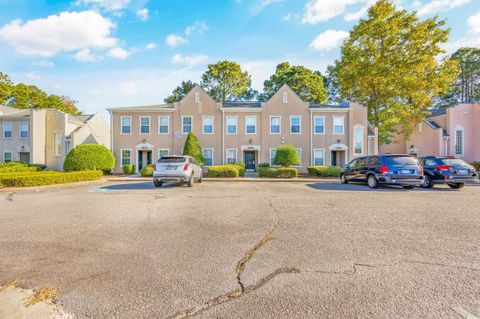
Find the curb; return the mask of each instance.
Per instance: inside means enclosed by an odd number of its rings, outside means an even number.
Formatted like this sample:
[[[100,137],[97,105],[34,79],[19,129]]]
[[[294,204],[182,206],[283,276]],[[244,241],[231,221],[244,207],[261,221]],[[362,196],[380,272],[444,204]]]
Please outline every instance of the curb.
[[[205,182],[235,182],[239,183],[252,182],[258,182],[262,183],[269,182],[278,182],[301,183],[309,183],[307,182],[316,183],[320,183],[318,182],[324,183],[339,182],[339,179],[324,179],[302,178],[294,178],[290,179],[286,178],[203,178],[202,181]],[[113,182],[151,182],[153,178],[111,178],[106,181]]]

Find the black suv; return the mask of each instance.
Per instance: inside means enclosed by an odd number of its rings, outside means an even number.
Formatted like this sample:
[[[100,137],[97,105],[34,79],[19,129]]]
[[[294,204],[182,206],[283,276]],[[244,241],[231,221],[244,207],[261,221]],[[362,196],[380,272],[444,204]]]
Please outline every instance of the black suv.
[[[421,186],[424,182],[423,169],[415,157],[408,155],[380,155],[378,156],[370,156],[358,158],[351,161],[344,169],[340,176],[342,184],[346,184],[350,181],[361,182],[366,182],[370,188],[377,188],[380,184],[399,185],[406,189],[411,189],[417,186]]]
[[[478,176],[473,166],[469,164],[461,159],[454,157],[445,157],[427,156],[419,159],[424,169],[425,180],[422,187],[427,188],[431,188],[436,184],[446,184],[453,189],[460,189],[467,183],[473,183],[478,182]]]

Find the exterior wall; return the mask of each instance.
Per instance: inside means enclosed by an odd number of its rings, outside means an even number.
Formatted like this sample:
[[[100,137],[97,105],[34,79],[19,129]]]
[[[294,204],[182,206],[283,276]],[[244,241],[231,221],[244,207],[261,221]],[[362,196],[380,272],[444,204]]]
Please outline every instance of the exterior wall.
[[[72,148],[78,145],[83,144],[97,144],[102,145],[110,149],[111,147],[110,129],[104,117],[99,113],[97,113],[90,118],[85,124],[80,126],[76,125],[75,129],[76,128],[81,127],[72,134]]]
[[[26,116],[24,117],[16,117],[6,118],[0,119],[0,162],[4,162],[4,156],[5,152],[10,152],[12,155],[12,161],[20,161],[20,152],[26,152],[30,153],[30,162],[31,160],[31,148],[32,144],[31,140],[32,136],[32,126],[30,122],[30,116]],[[29,135],[27,139],[20,138],[20,124],[27,123],[29,126]],[[13,128],[12,133],[12,138],[8,139],[4,139],[4,124],[8,124],[12,124]]]
[[[477,147],[478,143],[478,138],[480,135],[480,130],[479,126],[480,120],[480,104],[460,104],[456,106],[448,108],[447,111],[446,117],[448,125],[448,132],[450,136],[448,146],[450,155],[455,155],[455,132],[457,128],[464,130],[464,153],[462,157],[467,161],[470,162],[480,159],[480,149]]]
[[[31,162],[35,164],[45,164],[46,160],[46,154],[45,149],[46,145],[45,133],[46,135],[46,110],[42,109],[40,110],[32,110],[31,121],[31,138],[30,136],[32,150],[31,155]]]
[[[256,154],[255,164],[270,162],[270,149],[274,149],[283,144],[291,144],[302,150],[300,172],[306,172],[306,167],[313,164],[313,148],[321,148],[325,150],[325,165],[330,164],[329,147],[338,143],[345,144],[345,154],[339,154],[339,159],[343,163],[351,159],[353,155],[353,149],[349,146],[353,138],[353,132],[352,125],[361,125],[364,129],[363,143],[364,147],[363,155],[367,155],[367,140],[368,124],[366,108],[359,105],[352,104],[350,108],[310,108],[310,104],[303,101],[287,86],[283,86],[268,102],[262,103],[262,107],[222,107],[222,104],[215,101],[200,87],[196,87],[179,102],[170,107],[162,106],[156,106],[133,108],[120,108],[111,110],[111,120],[112,148],[117,162],[115,172],[122,172],[121,150],[131,150],[130,164],[138,165],[137,146],[153,151],[152,162],[158,161],[158,149],[168,149],[170,154],[181,154],[187,134],[182,134],[182,116],[192,116],[193,131],[198,138],[202,148],[213,148],[213,165],[221,165],[228,162],[226,153],[228,149],[237,149],[237,162],[244,162],[244,151],[253,150]],[[314,115],[325,116],[326,121],[325,134],[313,136],[311,124]],[[333,134],[333,116],[344,116],[344,135]],[[214,134],[203,134],[203,116],[214,116]],[[281,134],[270,134],[270,116],[281,116]],[[125,135],[121,133],[121,119],[124,115],[132,118],[132,134]],[[290,133],[290,116],[301,116],[301,134]],[[151,134],[140,134],[140,119],[143,115],[151,118]],[[159,134],[159,116],[169,116],[169,134]],[[227,116],[235,116],[237,120],[237,134],[227,134]],[[256,116],[256,134],[246,134],[246,120],[248,116]],[[284,92],[288,93],[288,100],[284,102]],[[200,98],[197,104],[196,93]]]
[[[48,170],[55,170],[59,171],[63,170],[63,163],[66,157],[65,150],[65,131],[67,118],[67,114],[55,110],[47,109],[46,112],[45,148],[45,156],[46,160],[45,164]],[[54,150],[54,138],[55,134],[62,134],[61,144],[61,148],[60,155],[55,155]]]
[[[443,147],[441,146],[442,140],[442,129],[434,129],[425,123],[421,123],[412,134],[406,142],[406,153],[415,154],[419,157],[427,156],[433,154],[439,155],[443,155]]]

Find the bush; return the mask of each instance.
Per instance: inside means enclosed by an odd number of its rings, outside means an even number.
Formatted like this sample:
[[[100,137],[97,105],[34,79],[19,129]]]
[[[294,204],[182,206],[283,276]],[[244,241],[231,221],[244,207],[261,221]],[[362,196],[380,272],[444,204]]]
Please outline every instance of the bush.
[[[6,163],[1,163],[0,166],[0,173],[21,172],[32,172],[39,171],[43,170],[45,167],[43,164],[41,167],[37,167],[37,165],[31,165],[19,162],[8,162]]]
[[[115,159],[111,151],[102,145],[92,144],[82,144],[70,151],[65,160],[63,168],[66,171],[100,170],[107,174],[111,172],[115,165]]]
[[[244,177],[245,175],[245,164],[243,163],[237,163],[233,164],[229,164],[225,166],[230,166],[238,169],[239,171],[239,175],[240,177]]]
[[[151,164],[146,166],[141,169],[140,174],[143,177],[149,177],[153,176],[153,172],[154,172],[153,166]]]
[[[17,187],[38,186],[56,184],[70,183],[84,181],[96,180],[100,179],[103,174],[102,171],[97,170],[93,171],[89,171],[69,172],[68,173],[48,171],[49,172],[35,172],[13,173],[0,174],[0,186],[13,187]]]
[[[477,172],[480,172],[480,161],[475,161],[470,164],[473,166],[474,166]]]
[[[193,132],[189,132],[183,148],[183,155],[191,156],[192,157],[202,166],[204,165],[205,161],[201,147],[197,138]]]
[[[276,153],[274,160],[275,165],[280,165],[283,167],[289,167],[292,165],[296,165],[300,164],[300,160],[297,152],[294,146],[290,145],[286,144],[288,145],[282,145],[277,148]]]
[[[207,176],[210,177],[227,177],[231,178],[238,177],[240,176],[240,172],[238,167],[236,167],[233,165],[225,165],[223,166],[212,166],[208,167]]]
[[[261,163],[257,166],[260,168],[261,167],[270,167],[270,164],[268,163]]]
[[[333,177],[339,177],[342,170],[340,167],[334,166],[309,166],[311,167],[307,167],[308,172],[310,176]]]
[[[278,168],[264,167],[260,167],[259,170],[259,176],[261,177],[282,178],[293,178],[298,176],[298,170],[294,168]]]
[[[135,166],[130,164],[126,164],[122,166],[123,173],[126,174],[133,174],[134,172],[134,170]]]

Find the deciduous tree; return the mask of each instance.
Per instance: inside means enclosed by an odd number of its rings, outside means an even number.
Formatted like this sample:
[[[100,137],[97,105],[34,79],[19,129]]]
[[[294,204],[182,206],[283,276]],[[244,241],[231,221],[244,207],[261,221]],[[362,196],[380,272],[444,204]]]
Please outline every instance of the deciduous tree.
[[[172,92],[172,94],[165,99],[163,100],[167,103],[172,103],[180,101],[184,97],[196,86],[199,85],[189,80],[187,81],[182,81],[180,85],[175,88]]]

